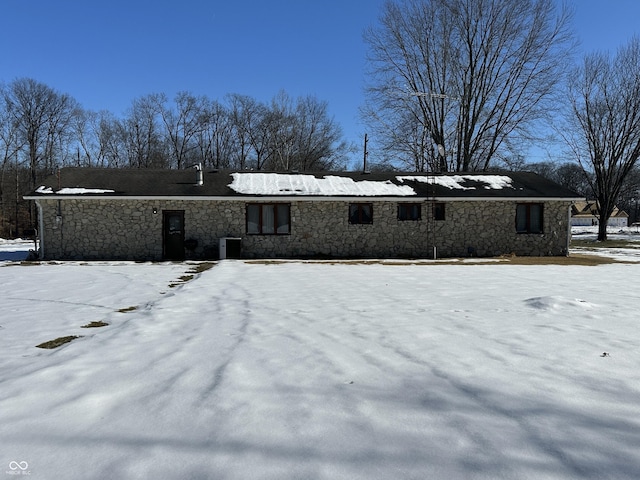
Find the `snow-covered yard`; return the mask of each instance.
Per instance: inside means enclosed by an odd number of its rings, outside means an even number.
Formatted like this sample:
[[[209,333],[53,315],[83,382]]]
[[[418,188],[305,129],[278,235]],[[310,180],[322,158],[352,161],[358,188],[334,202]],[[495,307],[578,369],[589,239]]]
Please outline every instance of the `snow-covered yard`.
[[[191,263],[142,264],[119,262],[18,264],[19,252],[26,250],[15,242],[0,243],[0,349],[0,475],[30,475],[34,478],[131,479],[599,479],[636,479],[640,470],[640,343],[637,312],[640,265],[628,263],[593,266],[485,264],[446,265],[428,262],[411,265],[223,261],[198,274]],[[65,335],[81,337],[51,351],[34,346]],[[108,327],[81,328],[90,322],[106,322]]]

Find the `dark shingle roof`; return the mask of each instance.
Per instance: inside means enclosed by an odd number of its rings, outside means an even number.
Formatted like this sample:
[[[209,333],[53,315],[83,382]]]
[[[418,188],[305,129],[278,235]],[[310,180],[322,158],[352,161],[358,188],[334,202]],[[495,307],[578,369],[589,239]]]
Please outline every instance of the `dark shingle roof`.
[[[229,187],[234,179],[233,174],[238,172],[243,180],[256,179],[268,172],[204,170],[202,187],[197,185],[197,173],[195,169],[179,170],[63,168],[60,172],[45,179],[40,188],[25,197],[29,199],[64,195],[146,197],[229,197],[240,196],[319,197],[351,197],[355,196],[370,197],[400,197],[407,198],[406,193],[400,193],[401,189],[411,188],[415,193],[412,197],[467,198],[559,198],[576,200],[582,197],[571,191],[534,173],[527,172],[440,174],[385,172],[381,173],[341,172],[303,173],[279,172],[277,178],[300,186],[302,181],[315,185],[318,178],[319,185],[326,185],[332,179],[360,188],[359,193],[350,193],[349,188],[337,192],[331,189],[310,191],[304,188],[282,189],[276,192],[243,190],[237,191]],[[501,187],[490,181],[508,177],[508,182]],[[82,191],[68,189],[92,189]],[[377,186],[385,187],[378,191]]]

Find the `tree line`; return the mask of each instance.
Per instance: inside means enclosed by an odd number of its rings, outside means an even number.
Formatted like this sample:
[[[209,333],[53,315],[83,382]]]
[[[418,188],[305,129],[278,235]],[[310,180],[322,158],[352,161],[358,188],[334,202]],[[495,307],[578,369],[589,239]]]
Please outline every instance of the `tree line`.
[[[64,166],[119,168],[147,168],[180,169],[199,162],[206,168],[226,168],[243,170],[316,171],[345,169],[349,147],[343,138],[341,127],[329,115],[327,103],[312,96],[293,98],[282,90],[266,103],[245,95],[229,94],[221,101],[180,91],[171,101],[164,93],[150,94],[133,100],[126,113],[119,117],[109,111],[90,111],[85,109],[70,95],[59,92],[33,78],[20,78],[0,87],[0,236],[18,236],[21,225],[33,225],[34,212],[21,201],[21,195],[36,187],[41,178]]]

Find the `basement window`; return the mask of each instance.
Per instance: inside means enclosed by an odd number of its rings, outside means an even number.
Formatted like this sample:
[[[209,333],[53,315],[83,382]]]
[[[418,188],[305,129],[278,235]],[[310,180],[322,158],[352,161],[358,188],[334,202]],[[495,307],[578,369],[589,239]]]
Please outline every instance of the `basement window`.
[[[530,203],[526,204],[518,204],[516,208],[516,229],[517,233],[524,233],[528,234],[543,233],[543,204],[539,203]]]
[[[246,208],[247,234],[277,235],[283,235],[290,234],[290,204],[248,204]]]

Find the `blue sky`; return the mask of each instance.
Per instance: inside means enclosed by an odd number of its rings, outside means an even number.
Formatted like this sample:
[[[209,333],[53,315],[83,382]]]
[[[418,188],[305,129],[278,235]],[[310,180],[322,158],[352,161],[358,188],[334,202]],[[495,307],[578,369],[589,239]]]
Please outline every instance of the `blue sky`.
[[[362,39],[363,29],[377,22],[384,0],[173,0],[108,0],[2,0],[0,4],[0,81],[8,82],[21,77],[31,77],[75,98],[88,110],[106,109],[120,117],[136,97],[162,91],[171,97],[180,90],[221,100],[228,93],[241,93],[266,102],[282,89],[292,96],[312,95],[329,103],[329,112],[343,128],[346,139],[361,146],[365,129],[358,120],[358,108],[363,102],[364,71],[366,48]],[[585,51],[614,50],[638,32],[640,4],[637,0],[573,0],[575,7],[574,27]]]

